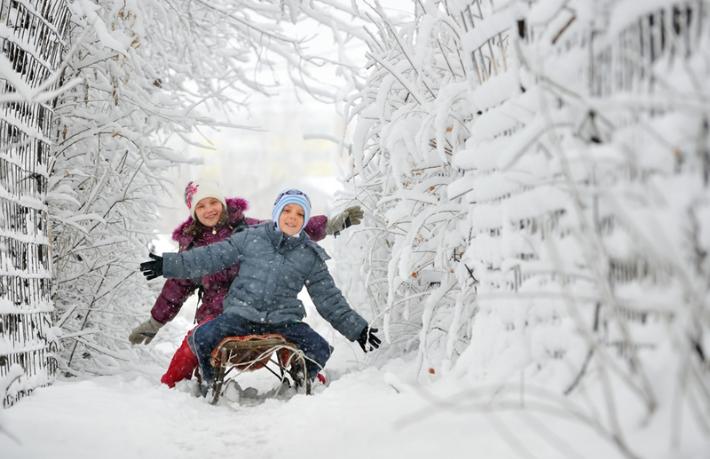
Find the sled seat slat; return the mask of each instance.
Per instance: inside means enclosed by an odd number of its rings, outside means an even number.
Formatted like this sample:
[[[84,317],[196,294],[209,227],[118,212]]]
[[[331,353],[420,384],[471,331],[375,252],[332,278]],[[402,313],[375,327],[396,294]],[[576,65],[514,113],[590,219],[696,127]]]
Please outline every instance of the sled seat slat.
[[[249,371],[263,368],[269,361],[275,350],[279,361],[283,366],[288,362],[292,353],[290,349],[297,349],[297,347],[278,334],[260,334],[258,335],[232,336],[226,337],[215,347],[211,354],[211,365],[216,368],[231,366],[243,371]]]

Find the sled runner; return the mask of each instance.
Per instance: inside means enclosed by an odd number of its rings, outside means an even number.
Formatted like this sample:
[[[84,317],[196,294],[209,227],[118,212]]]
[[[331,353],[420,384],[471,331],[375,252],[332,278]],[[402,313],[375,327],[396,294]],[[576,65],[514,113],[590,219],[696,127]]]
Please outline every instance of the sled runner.
[[[297,389],[303,387],[307,395],[311,395],[311,381],[307,377],[305,355],[298,347],[288,341],[280,334],[260,334],[254,335],[225,337],[212,352],[210,361],[215,371],[212,399],[210,403],[215,404],[219,400],[228,377],[235,378],[244,372],[265,368],[282,382]]]

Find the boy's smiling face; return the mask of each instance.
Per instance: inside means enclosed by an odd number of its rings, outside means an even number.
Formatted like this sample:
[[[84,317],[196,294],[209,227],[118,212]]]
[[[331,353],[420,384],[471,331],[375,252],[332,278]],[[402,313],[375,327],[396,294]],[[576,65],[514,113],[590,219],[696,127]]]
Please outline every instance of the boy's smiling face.
[[[283,209],[279,217],[278,225],[281,231],[289,236],[292,236],[299,233],[304,223],[304,216],[305,214],[303,208],[297,204],[287,204]]]

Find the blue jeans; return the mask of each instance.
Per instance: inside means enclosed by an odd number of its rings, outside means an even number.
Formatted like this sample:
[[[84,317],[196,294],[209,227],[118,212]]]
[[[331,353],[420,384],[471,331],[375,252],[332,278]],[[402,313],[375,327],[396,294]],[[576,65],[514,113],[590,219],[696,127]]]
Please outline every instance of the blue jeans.
[[[203,379],[209,383],[214,379],[213,369],[210,363],[210,355],[212,351],[222,339],[228,336],[240,336],[256,334],[273,333],[281,334],[288,341],[297,346],[307,357],[307,370],[309,379],[313,379],[331,355],[332,349],[328,342],[305,323],[299,322],[273,324],[252,322],[235,314],[223,314],[197,327],[188,339],[188,343],[197,357]]]

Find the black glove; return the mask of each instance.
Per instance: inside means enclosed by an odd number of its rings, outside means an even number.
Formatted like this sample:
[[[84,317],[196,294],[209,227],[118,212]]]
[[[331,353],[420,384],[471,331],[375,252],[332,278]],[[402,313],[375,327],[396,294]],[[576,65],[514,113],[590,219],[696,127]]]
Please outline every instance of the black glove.
[[[162,276],[163,270],[163,258],[159,256],[149,252],[149,256],[152,260],[140,264],[140,269],[147,280],[151,280],[157,277]]]
[[[375,334],[378,330],[377,328],[371,328],[367,325],[362,331],[360,335],[357,339],[358,342],[364,353],[379,348],[381,341]],[[369,349],[366,347],[369,343]]]

